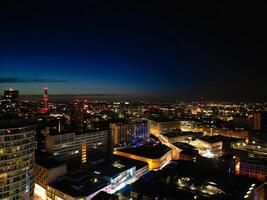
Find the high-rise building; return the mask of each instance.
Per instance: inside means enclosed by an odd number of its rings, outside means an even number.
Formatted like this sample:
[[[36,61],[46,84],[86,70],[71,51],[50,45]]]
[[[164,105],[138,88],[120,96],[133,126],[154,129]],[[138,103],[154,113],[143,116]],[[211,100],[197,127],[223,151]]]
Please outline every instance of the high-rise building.
[[[33,199],[34,191],[34,164],[35,130],[29,121],[20,120],[16,119],[9,120],[5,119],[6,120],[0,120],[0,199]]]
[[[115,145],[120,144],[126,142],[133,142],[136,140],[143,140],[148,138],[149,137],[149,133],[148,122],[146,121],[132,121],[134,122],[122,123],[115,123],[111,124],[111,128],[113,131],[113,144]]]
[[[4,95],[2,101],[2,106],[4,113],[6,113],[15,114],[18,108],[18,103],[19,91],[17,90],[9,89],[4,91]]]
[[[78,129],[86,129],[87,127],[87,125],[86,112],[88,108],[87,101],[83,101],[75,100],[75,102],[73,103],[70,115],[70,125],[75,128]]]

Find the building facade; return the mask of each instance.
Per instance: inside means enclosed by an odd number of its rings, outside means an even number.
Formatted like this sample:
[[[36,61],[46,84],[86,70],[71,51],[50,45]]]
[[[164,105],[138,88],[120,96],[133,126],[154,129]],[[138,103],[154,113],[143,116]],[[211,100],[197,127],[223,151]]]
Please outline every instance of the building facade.
[[[179,121],[170,121],[158,122],[151,120],[149,120],[149,123],[150,133],[156,136],[157,136],[161,134],[166,132],[180,129],[180,125]]]
[[[110,130],[106,130],[104,131],[100,131],[84,133],[80,133],[78,134],[74,132],[67,133],[53,134],[46,135],[45,141],[46,145],[46,152],[55,156],[59,158],[66,159],[73,156],[77,155],[78,156],[79,154],[86,163],[86,153],[91,150],[96,149],[108,153],[111,151],[111,132]]]
[[[47,192],[48,184],[53,182],[54,181],[59,177],[65,175],[67,172],[67,166],[64,164],[58,164],[52,161],[48,160],[43,160],[43,162],[37,162],[35,165],[35,186],[34,191],[35,195],[35,199],[46,200],[47,198]]]
[[[34,195],[34,163],[35,131],[34,127],[29,124],[30,123],[25,121],[19,120],[0,120],[0,186],[0,199],[33,199]]]
[[[120,144],[126,142],[132,142],[136,140],[144,140],[148,138],[149,138],[149,131],[148,122],[146,121],[136,121],[138,122],[120,123],[115,123],[111,124],[111,128],[113,132],[113,144],[115,145]]]

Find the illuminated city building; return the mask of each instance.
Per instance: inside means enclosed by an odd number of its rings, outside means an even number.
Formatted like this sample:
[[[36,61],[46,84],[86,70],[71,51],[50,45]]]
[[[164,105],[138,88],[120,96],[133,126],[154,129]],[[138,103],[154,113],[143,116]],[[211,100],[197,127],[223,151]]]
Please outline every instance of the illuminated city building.
[[[155,170],[159,169],[163,167],[170,162],[173,158],[173,150],[168,147],[164,145],[149,146],[143,145],[143,146],[132,148],[126,148],[114,151],[114,155],[119,155],[124,157],[148,163],[149,168],[150,170],[155,169]]]
[[[170,121],[165,119],[163,120],[159,119],[157,120],[149,120],[149,123],[150,133],[156,136],[168,131],[178,130],[180,129],[180,125],[179,121]]]
[[[232,148],[236,150],[235,153],[237,158],[236,161],[236,173],[242,175],[257,179],[263,181],[264,181],[266,176],[267,176],[267,149],[263,144],[257,143],[254,141],[249,141],[239,140],[241,141],[234,142],[231,144]]]
[[[195,161],[197,157],[198,155],[199,157],[199,151],[193,146],[189,144],[181,142],[177,142],[173,144],[175,147],[179,149],[179,158],[177,159],[182,160],[188,160]]]
[[[55,133],[55,134],[51,133],[45,136],[46,152],[57,157],[61,159],[67,159],[74,156],[79,156],[82,158],[82,162],[85,162],[87,159],[85,153],[88,151],[96,149],[102,151],[107,154],[111,153],[112,149],[111,148],[111,130],[105,130],[103,131],[94,131],[82,133],[68,132]]]
[[[35,129],[31,122],[23,120],[17,119],[7,120],[0,120],[0,182],[0,199],[33,199],[34,189],[34,165]]]
[[[147,163],[142,162],[126,158],[119,156],[114,156],[103,163],[98,164],[91,167],[90,170],[78,170],[67,174],[59,178],[48,185],[47,190],[47,199],[52,200],[64,199],[69,200],[79,200],[84,199],[88,200],[91,199],[100,192],[103,191],[112,194],[121,189],[127,185],[133,183],[148,172],[148,167]]]
[[[194,120],[190,120],[186,121],[180,121],[180,127],[182,131],[197,132],[201,132],[205,135],[210,136],[223,135],[221,136],[231,137],[242,138],[247,139],[249,136],[249,132],[248,130],[240,129],[233,129],[217,127],[212,127],[205,125],[201,122],[193,121]]]
[[[146,121],[132,121],[134,122],[118,123],[113,123],[111,124],[111,128],[113,132],[113,141],[114,145],[121,144],[125,143],[123,142],[128,142],[141,141],[149,138],[149,131],[148,122]]]
[[[67,166],[64,164],[54,159],[49,159],[44,156],[41,155],[37,157],[35,165],[35,186],[34,191],[35,199],[40,200],[46,200],[47,198],[47,189],[49,184],[53,182],[59,177],[65,175],[67,172]]]
[[[47,190],[47,200],[88,200],[92,199],[95,195],[102,191],[109,192],[111,191],[111,186],[109,182],[104,179],[104,178],[92,173],[87,173],[82,171],[78,171],[76,172],[70,173],[66,175],[59,178],[53,182],[48,185]]]
[[[188,132],[180,131],[170,131],[172,132],[167,132],[162,134],[163,137],[164,135],[164,139],[165,137],[168,143],[185,142],[189,142],[196,139],[197,138],[203,137],[202,136],[202,134],[200,133],[195,132],[191,132],[187,131]]]
[[[216,136],[203,136],[205,137],[198,138],[195,140],[190,142],[189,144],[195,147],[199,152],[199,154],[205,157],[211,158],[216,157],[218,157],[222,155],[222,147],[223,143],[221,138]]]
[[[77,129],[87,129],[88,127],[88,121],[86,117],[87,113],[89,110],[88,102],[87,100],[81,101],[77,99],[72,103],[70,113],[70,125]]]
[[[131,186],[131,192],[127,199],[200,199],[211,199],[234,200],[240,199],[257,200],[266,200],[266,195],[264,192],[264,182],[242,176],[232,175],[230,176],[223,172],[217,170],[211,166],[204,166],[192,161],[180,161],[173,161],[161,170],[150,172],[145,178],[135,182]]]
[[[16,114],[18,110],[18,102],[19,92],[18,90],[14,90],[11,88],[9,89],[4,91],[4,95],[1,103],[2,111],[2,112],[12,114]]]

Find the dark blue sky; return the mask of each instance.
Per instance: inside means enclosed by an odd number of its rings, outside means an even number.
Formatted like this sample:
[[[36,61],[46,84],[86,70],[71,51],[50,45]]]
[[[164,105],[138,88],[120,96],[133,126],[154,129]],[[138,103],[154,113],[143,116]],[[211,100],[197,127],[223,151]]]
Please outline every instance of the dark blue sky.
[[[256,86],[264,84],[263,68],[266,63],[265,59],[266,45],[264,28],[261,24],[265,15],[263,7],[237,7],[219,4],[215,5],[208,5],[155,4],[120,2],[103,4],[98,1],[93,1],[89,4],[64,2],[53,3],[48,1],[44,4],[5,4],[1,5],[0,60],[0,90],[11,87],[19,89],[23,94],[40,94],[42,86],[48,86],[51,94],[105,93],[177,95],[181,97],[196,97],[200,96],[217,99],[259,99],[267,96]]]

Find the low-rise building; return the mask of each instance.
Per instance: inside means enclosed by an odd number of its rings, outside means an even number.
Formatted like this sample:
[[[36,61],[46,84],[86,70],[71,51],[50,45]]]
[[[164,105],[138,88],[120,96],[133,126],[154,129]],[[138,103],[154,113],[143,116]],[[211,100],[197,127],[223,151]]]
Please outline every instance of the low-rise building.
[[[75,170],[65,175],[58,178],[47,186],[47,199],[52,200],[57,200],[61,199],[68,200],[89,200],[96,196],[99,192],[104,192],[112,194],[119,190],[125,186],[134,182],[142,176],[148,172],[148,167],[147,163],[119,156],[114,155],[103,163],[91,166],[82,170]]]
[[[173,156],[172,150],[168,147],[160,144],[155,146],[151,145],[144,145],[139,147],[131,148],[127,148],[114,151],[114,154],[141,161],[148,163],[149,167],[150,170],[155,169],[159,169],[161,168],[172,160]]]
[[[39,157],[39,159],[36,159],[35,168],[35,187],[34,191],[36,200],[37,199],[41,199],[45,200],[47,198],[47,194],[48,184],[52,183],[54,181],[61,176],[65,175],[67,172],[67,166],[64,164],[52,158],[47,158],[43,157]]]
[[[205,157],[218,157],[222,155],[222,151],[223,143],[221,137],[217,136],[203,136],[205,137],[198,138],[194,141],[190,142],[191,145],[196,147],[199,151],[200,154]]]
[[[72,173],[57,179],[57,180],[48,185],[47,192],[47,199],[50,200],[58,200],[62,199],[67,200],[89,200],[93,198],[96,194],[102,191],[109,192],[111,187],[110,183],[103,178],[97,175],[78,171],[79,172]]]
[[[200,165],[199,163],[190,161],[173,161],[161,170],[156,171],[152,171],[145,177],[132,184],[130,195],[124,194],[124,198],[143,199],[201,199],[206,200],[210,199],[233,200],[239,199],[258,200],[265,200],[266,198],[264,191],[264,184],[260,181],[242,176],[232,175],[215,169],[211,167],[207,170],[206,166]]]
[[[180,129],[180,123],[181,122],[172,120],[166,119],[152,119],[154,120],[149,120],[149,123],[150,133],[156,136],[157,136],[161,134],[169,131],[178,130]]]
[[[185,142],[189,142],[196,139],[197,138],[203,137],[201,133],[193,132],[176,131],[170,131],[172,132],[167,132],[163,134],[162,135],[166,138],[168,143]]]

